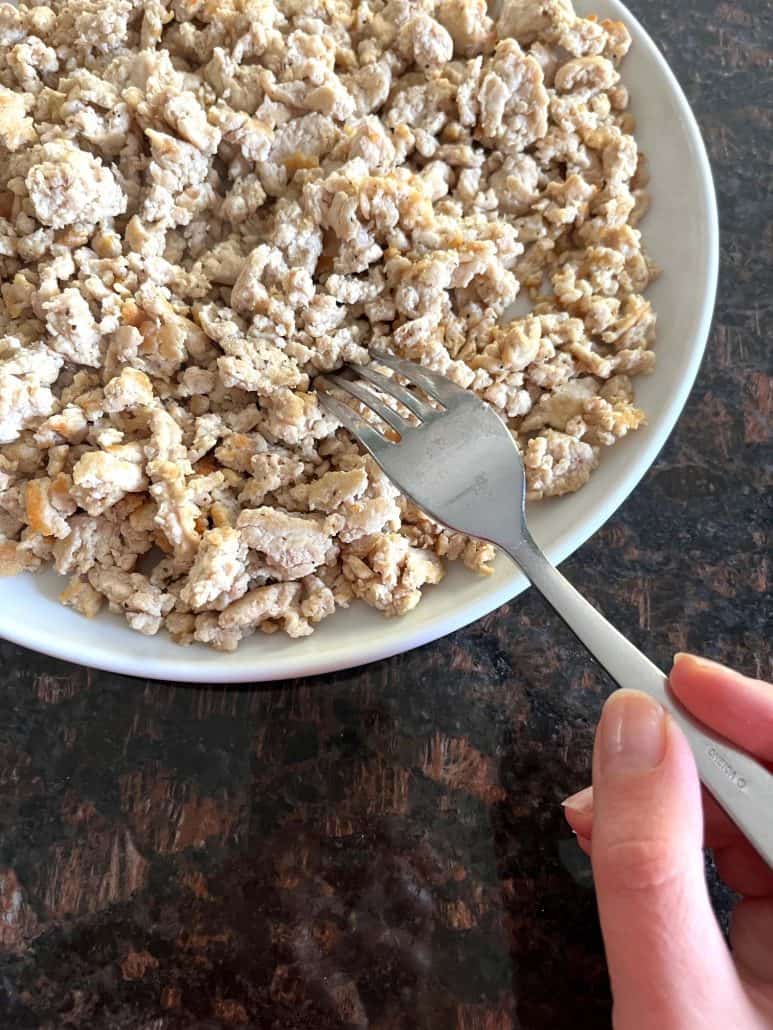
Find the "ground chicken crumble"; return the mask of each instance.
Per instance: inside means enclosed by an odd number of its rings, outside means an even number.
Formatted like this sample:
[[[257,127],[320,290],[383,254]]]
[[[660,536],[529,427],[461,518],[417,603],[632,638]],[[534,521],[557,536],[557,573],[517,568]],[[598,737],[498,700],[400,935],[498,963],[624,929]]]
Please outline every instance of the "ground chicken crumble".
[[[492,546],[444,530],[404,499],[318,402],[313,377],[349,362],[366,363],[370,342],[440,371],[482,397],[506,420],[524,457],[531,499],[564,494],[584,486],[604,449],[641,424],[630,377],[652,369],[655,316],[643,293],[654,274],[636,227],[647,206],[647,166],[638,152],[618,67],[631,41],[622,23],[576,17],[568,0],[505,0],[496,19],[480,0],[63,0],[0,8],[0,570],[8,575],[49,565],[70,578],[61,601],[91,617],[106,603],[144,635],[166,628],[176,641],[230,650],[257,629],[299,636],[357,597],[390,616],[410,611],[452,558],[479,572],[491,571]],[[532,301],[527,317],[501,319],[520,291]]]

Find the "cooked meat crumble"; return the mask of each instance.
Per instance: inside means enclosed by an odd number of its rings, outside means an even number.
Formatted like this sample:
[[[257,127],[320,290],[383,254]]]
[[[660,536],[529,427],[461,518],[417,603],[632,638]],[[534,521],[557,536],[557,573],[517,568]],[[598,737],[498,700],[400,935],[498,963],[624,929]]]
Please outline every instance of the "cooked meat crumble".
[[[506,420],[523,455],[532,500],[582,488],[605,449],[642,423],[630,378],[652,369],[655,316],[643,294],[654,273],[636,226],[647,207],[647,173],[618,69],[631,41],[623,24],[576,16],[568,0],[505,0],[496,19],[479,0],[53,0],[50,5],[0,4],[0,568],[6,575],[50,565],[70,578],[61,601],[90,617],[106,602],[138,631],[230,650],[257,629],[305,636],[322,619],[359,598],[390,616],[410,611],[452,558],[481,573],[491,571],[492,546],[444,530],[405,500],[318,401],[313,378],[346,362],[367,363],[370,343],[433,368],[480,395]],[[519,291],[531,302],[527,316],[507,318]]]

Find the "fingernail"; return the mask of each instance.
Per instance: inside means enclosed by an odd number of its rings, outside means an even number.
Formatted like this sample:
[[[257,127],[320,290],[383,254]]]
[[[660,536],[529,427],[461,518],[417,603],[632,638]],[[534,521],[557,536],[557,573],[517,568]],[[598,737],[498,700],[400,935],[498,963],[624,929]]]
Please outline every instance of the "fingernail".
[[[716,667],[716,663],[708,659],[689,653],[677,652],[673,658],[673,667],[677,666],[681,662],[687,660],[702,668]]]
[[[623,773],[639,773],[651,770],[659,765],[664,755],[665,747],[665,713],[662,707],[645,694],[634,690],[620,690],[612,695],[605,704],[600,725],[600,765],[602,775],[615,775]]]
[[[567,808],[579,813],[584,813],[593,809],[593,787],[589,786],[565,799],[562,803],[563,807]]]

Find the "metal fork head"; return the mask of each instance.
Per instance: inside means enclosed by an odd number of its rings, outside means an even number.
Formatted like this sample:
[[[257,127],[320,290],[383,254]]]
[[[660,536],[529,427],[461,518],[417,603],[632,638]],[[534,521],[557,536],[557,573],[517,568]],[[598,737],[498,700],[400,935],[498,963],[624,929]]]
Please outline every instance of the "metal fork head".
[[[521,540],[526,532],[524,518],[525,478],[521,457],[509,430],[489,405],[437,372],[381,351],[370,351],[373,362],[400,376],[408,386],[370,366],[346,366],[350,377],[338,374],[321,376],[315,381],[321,405],[338,419],[357,441],[368,451],[400,491],[439,522],[457,531],[504,544],[503,531],[511,545],[514,526]],[[331,386],[363,405],[389,428],[385,434],[331,391]],[[429,401],[408,388],[417,387]],[[388,405],[387,399],[397,402],[398,408]]]

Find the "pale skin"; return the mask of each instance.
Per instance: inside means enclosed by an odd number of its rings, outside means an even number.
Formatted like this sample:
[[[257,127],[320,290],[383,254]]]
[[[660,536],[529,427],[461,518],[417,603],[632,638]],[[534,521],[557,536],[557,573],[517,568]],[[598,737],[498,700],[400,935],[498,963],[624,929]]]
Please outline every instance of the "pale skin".
[[[593,760],[593,785],[564,802],[566,815],[581,848],[591,857],[614,1002],[614,1030],[765,1030],[773,1029],[773,872],[700,786],[691,752],[681,731],[659,705],[637,691],[621,690],[607,700],[597,732]],[[693,715],[773,769],[773,686],[692,655],[677,655],[668,679],[673,694]],[[713,848],[718,872],[727,885],[743,897],[733,912],[729,950],[713,914],[705,882],[701,844]]]

